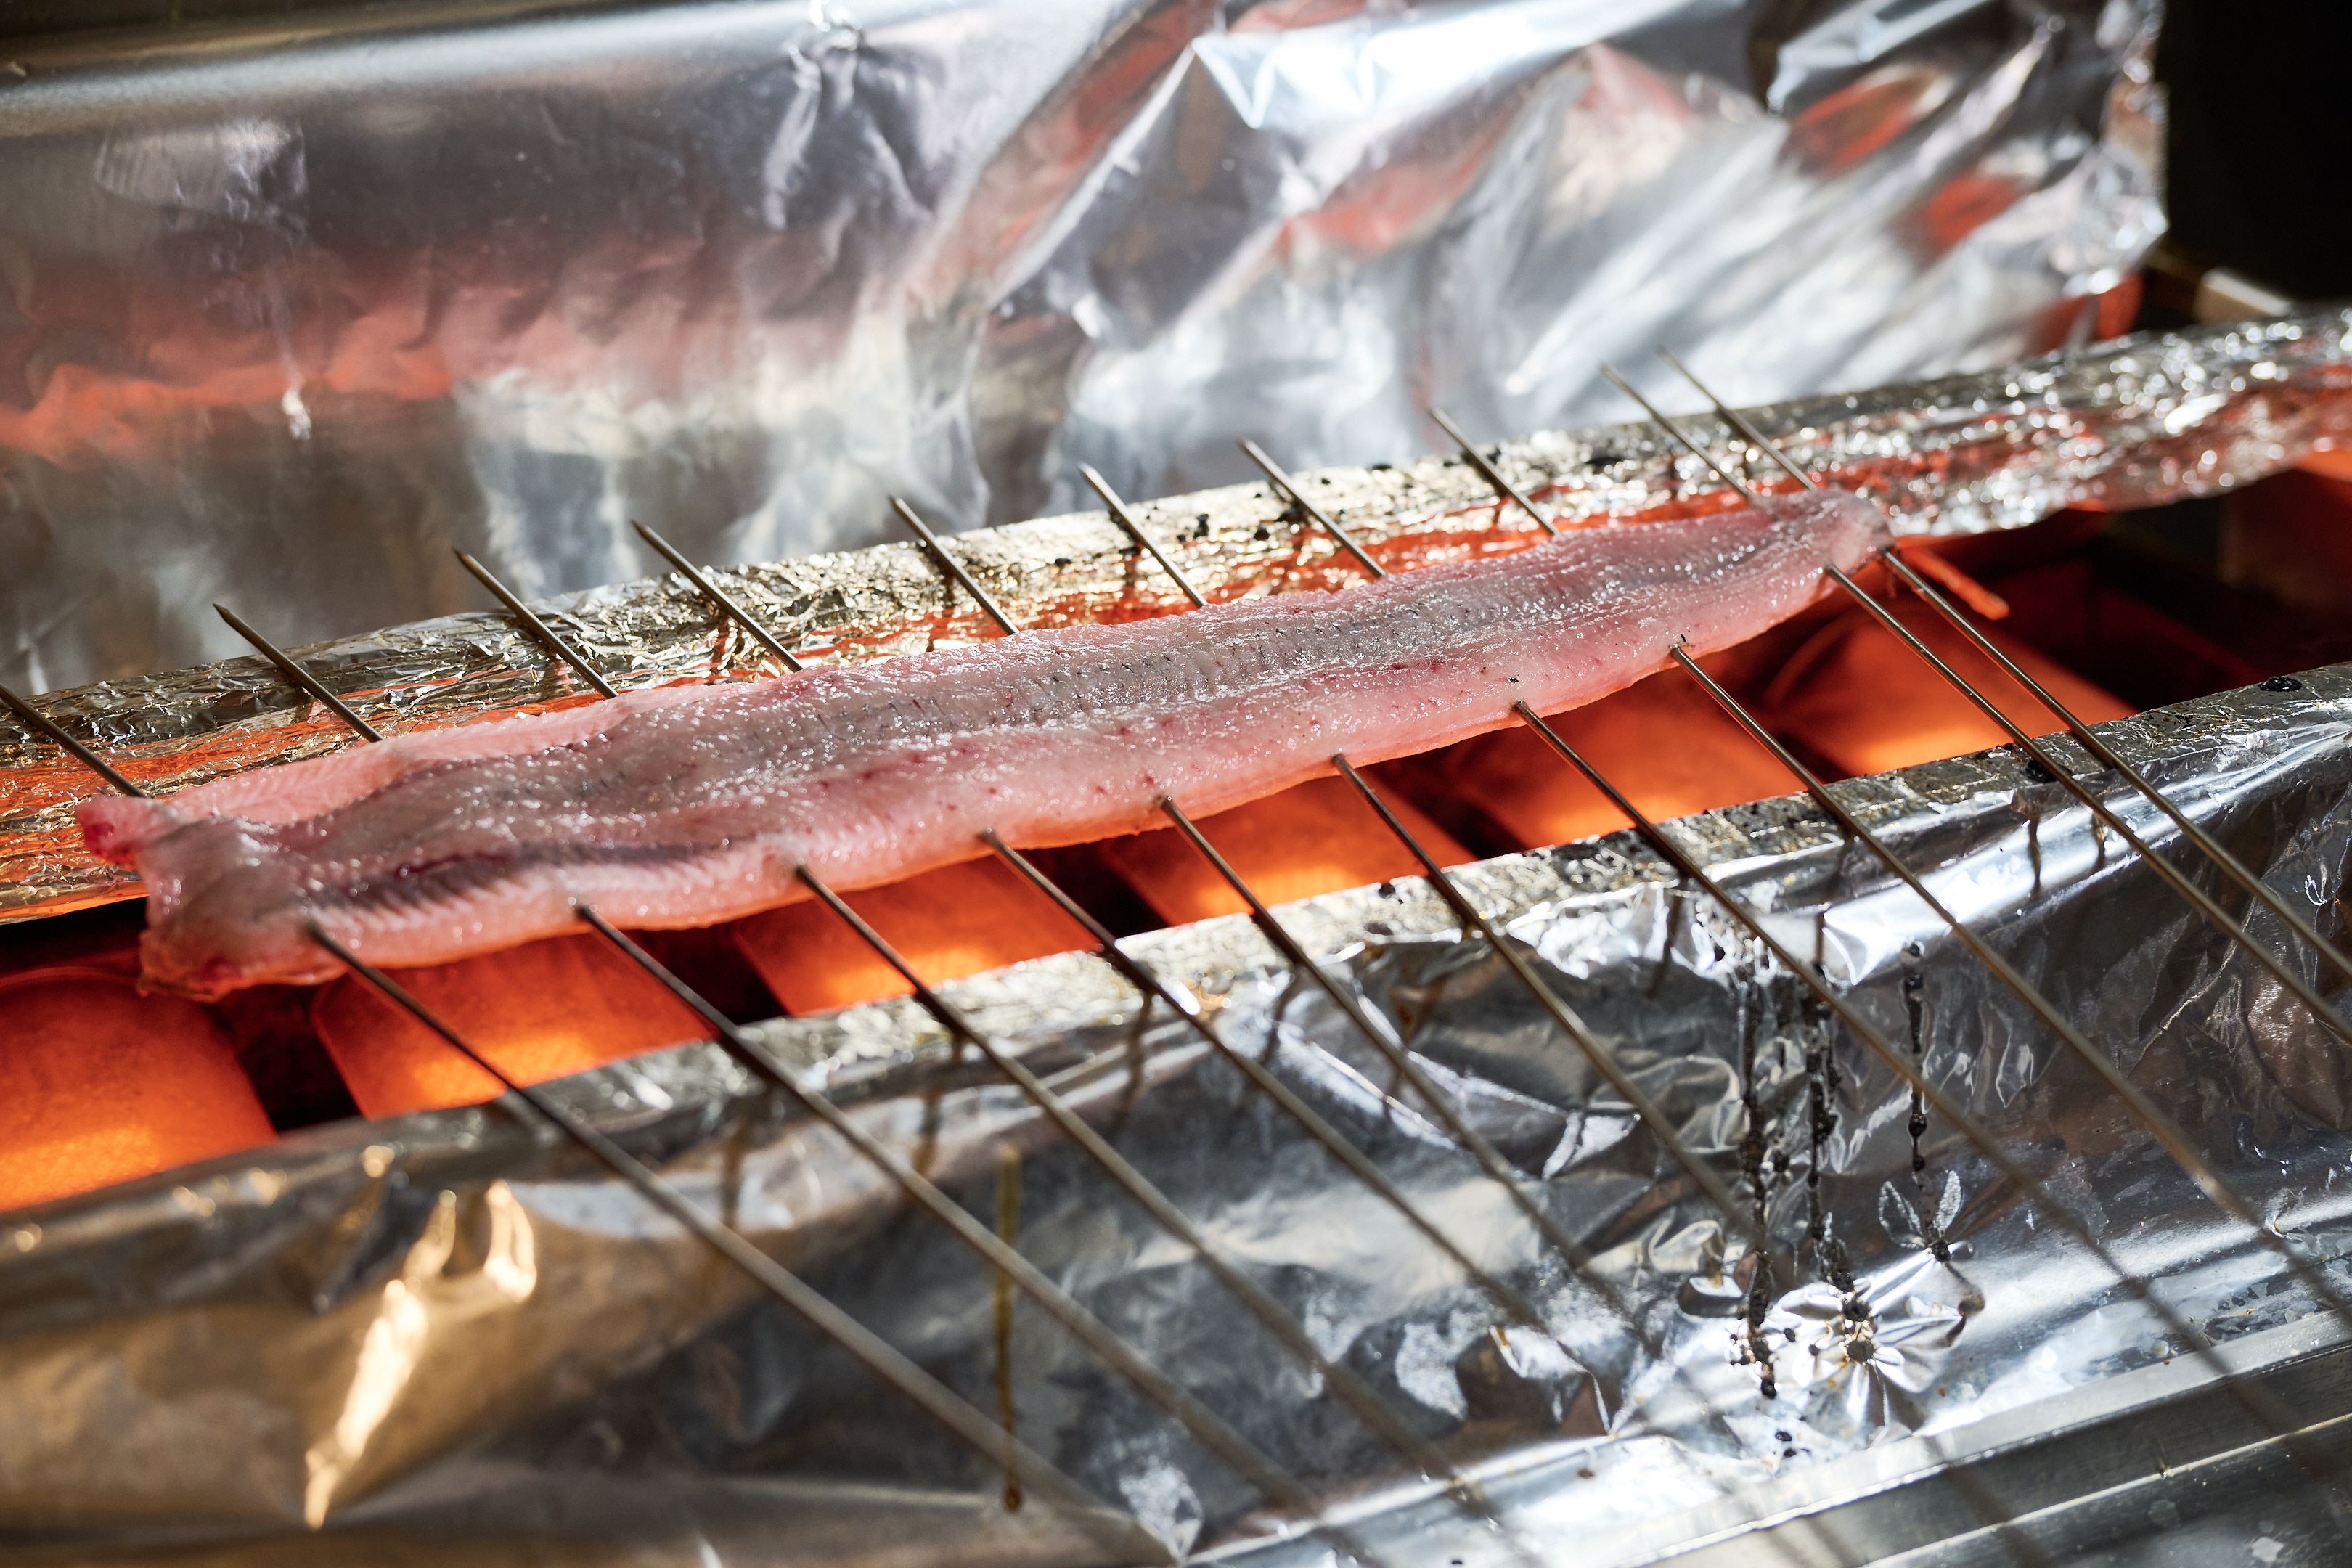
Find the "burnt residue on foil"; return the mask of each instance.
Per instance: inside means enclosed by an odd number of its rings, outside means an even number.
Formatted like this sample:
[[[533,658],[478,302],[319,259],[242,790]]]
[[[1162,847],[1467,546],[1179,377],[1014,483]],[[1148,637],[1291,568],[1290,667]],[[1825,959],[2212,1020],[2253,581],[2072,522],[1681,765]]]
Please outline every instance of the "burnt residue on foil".
[[[1681,1540],[1755,1488],[1913,1433],[1941,1433],[2184,1353],[2162,1327],[1939,1123],[1914,1133],[1906,1086],[1834,1031],[1769,953],[1627,834],[1482,863],[1460,876],[1700,1152],[1759,1205],[1799,1271],[1749,1303],[1755,1260],[1493,958],[1418,880],[1318,898],[1282,911],[1305,945],[1402,1036],[1638,1309],[1664,1353],[1654,1360],[1416,1107],[1390,1099],[1385,1067],[1242,918],[1144,934],[1123,945],[1191,992],[1546,1318],[1550,1339],[1517,1328],[1178,1026],[1084,953],[1037,961],[943,988],[984,1031],[1021,1054],[1307,1326],[1469,1470],[1520,1539],[1577,1541],[1579,1563],[1625,1563]],[[1034,1504],[1007,1515],[1001,1476],[945,1442],[597,1170],[493,1106],[311,1131],[274,1147],[9,1217],[0,1247],[0,1537],[27,1561],[301,1563],[420,1557],[461,1541],[470,1562],[868,1563],[916,1552],[1013,1563],[1078,1562],[1088,1550]],[[2007,749],[1832,786],[2262,1203],[2272,1225],[2341,1278],[2352,1225],[2340,1176],[2352,1074],[2326,1035]],[[1022,1158],[1021,1249],[1173,1376],[1349,1513],[1356,1535],[1397,1562],[1503,1563],[1511,1543],[1411,1479],[1186,1257],[908,1001],[759,1026],[763,1042],[986,1218],[1007,1148]],[[1667,828],[1906,1046],[1906,982],[1920,978],[1919,1059],[2098,1236],[2217,1341],[2304,1319],[2311,1306],[2274,1257],[2220,1219],[2138,1126],[1899,886],[1845,852],[1826,818],[1795,796],[1684,818]],[[830,1134],[761,1095],[715,1048],[694,1046],[568,1079],[555,1090],[974,1402],[992,1403],[999,1365],[992,1279]],[[2103,725],[2102,733],[2334,937],[2352,836],[2352,666]],[[1010,1391],[1024,1439],[1176,1545],[1270,1563],[1325,1562],[1328,1544],[1282,1533],[1249,1491],[1041,1319],[1015,1311]],[[2161,846],[2155,810],[2104,780],[2115,808]]]
[[[2282,320],[2113,342],[2010,369],[1754,410],[1757,425],[1826,481],[1857,486],[1885,502],[1903,531],[1967,531],[2022,524],[2075,500],[2125,508],[2223,489],[2279,468],[2318,441],[2352,432],[2352,311],[2335,307]],[[93,742],[140,784],[162,795],[247,768],[356,743],[263,659],[248,657],[190,670],[88,687],[43,698],[44,710]],[[506,616],[484,611],[294,650],[314,674],[386,734],[470,721],[594,699]],[[984,614],[910,542],[714,572],[714,579],[810,663],[866,659],[997,635]],[[1040,626],[1175,613],[1188,603],[1144,552],[1097,511],[966,533],[948,544],[1019,626]],[[1360,568],[1269,483],[1227,487],[1136,506],[1137,517],[1202,591],[1216,597],[1352,586]],[[1302,474],[1318,504],[1391,569],[1528,546],[1541,533],[1456,458]],[[52,913],[135,893],[131,876],[83,852],[71,808],[100,785],[10,718],[0,717],[0,921]],[[619,689],[754,675],[764,654],[676,575],[592,590],[545,602],[558,626]],[[1539,434],[1488,449],[1507,476],[1569,523],[1727,505],[1721,483],[1646,424]],[[1709,417],[1685,422],[1724,464],[1768,485],[1778,471]]]

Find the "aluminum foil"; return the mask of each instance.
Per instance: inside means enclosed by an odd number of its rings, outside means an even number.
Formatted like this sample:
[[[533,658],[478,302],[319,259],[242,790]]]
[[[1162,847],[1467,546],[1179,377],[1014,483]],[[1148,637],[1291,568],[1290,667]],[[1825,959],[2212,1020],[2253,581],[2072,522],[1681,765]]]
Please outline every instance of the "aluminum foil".
[[[1810,470],[1881,499],[1903,530],[1970,531],[2028,523],[2069,502],[2125,509],[2223,489],[2279,468],[2317,442],[2352,437],[2352,310],[2334,307],[2291,318],[2101,344],[2012,368],[1753,410],[1759,426]],[[88,687],[44,699],[45,710],[93,742],[142,786],[160,792],[352,743],[349,734],[257,657],[190,670]],[[457,723],[589,700],[583,686],[501,614],[471,614],[295,650],[311,670],[385,732]],[[993,635],[993,626],[912,545],[893,545],[719,573],[718,582],[808,659],[861,660]],[[1186,606],[1172,583],[1097,510],[967,534],[953,548],[1020,625],[1048,626],[1165,614]],[[1457,458],[1303,473],[1318,502],[1394,570],[1528,544],[1538,532]],[[1217,597],[1349,586],[1360,578],[1331,540],[1267,484],[1225,487],[1140,506],[1138,516],[1197,585]],[[41,915],[135,894],[136,880],[83,853],[71,808],[103,785],[14,720],[0,715],[0,921]],[[1563,521],[1649,516],[1727,503],[1728,493],[1713,475],[1646,425],[1543,433],[1490,449],[1505,472]],[[550,600],[543,606],[619,689],[751,676],[761,653],[675,575]],[[1726,467],[1769,484],[1778,472],[1708,416],[1685,426]]]
[[[1489,1302],[1162,1012],[1150,1015],[1097,957],[1064,954],[946,988],[987,1034],[1033,1064],[1312,1333],[1484,1483],[1501,1524],[1469,1519],[1364,1434],[1196,1265],[908,1002],[760,1026],[763,1043],[988,1217],[1005,1148],[1018,1150],[1022,1250],[1167,1371],[1307,1480],[1388,1563],[1625,1563],[1719,1527],[1775,1482],[2123,1380],[2188,1352],[1953,1134],[1910,1125],[1908,1099],[1743,931],[1625,835],[1481,863],[1462,879],[1796,1260],[1750,1333],[1747,1249],[1485,948],[1417,881],[1330,895],[1282,912],[1311,952],[1397,1031],[1631,1300],[1663,1352],[1652,1358],[1414,1106],[1390,1098],[1386,1071],[1243,919],[1130,938],[1128,952],[1193,990],[1227,1038],[1265,1058],[1481,1261],[1536,1300],[1552,1333],[1500,1332]],[[495,1106],[335,1127],[0,1224],[0,1536],[19,1562],[286,1563],[418,1561],[721,1563],[1087,1561],[1096,1554],[1035,1505],[1007,1513],[996,1474],[944,1441],[600,1171]],[[2214,937],[2055,785],[2003,750],[1835,786],[2249,1191],[2278,1234],[2346,1281],[2347,1059],[2252,963]],[[712,1047],[682,1047],[564,1081],[557,1092],[983,1408],[1004,1372],[1024,1439],[1177,1547],[1274,1563],[1331,1559],[1025,1308],[999,1363],[987,1274],[833,1136],[761,1096]],[[2248,1344],[2311,1310],[2275,1258],[2220,1217],[2092,1078],[1808,803],[1784,798],[1683,819],[1671,829],[1829,975],[2204,1335]],[[2352,845],[2352,666],[2106,725],[2105,734],[2332,935]],[[2134,828],[2167,844],[2152,807],[2109,791]]]
[[[583,589],[646,569],[626,519],[654,521],[699,561],[768,561],[890,537],[885,494],[905,493],[950,525],[1010,521],[1089,502],[1076,465],[1089,459],[1132,495],[1162,495],[1245,477],[1233,438],[1252,435],[1297,464],[1365,462],[1438,447],[1428,400],[1492,435],[1627,415],[1593,366],[1666,340],[1749,402],[2004,363],[2088,335],[2091,298],[2117,285],[2158,231],[2159,99],[2147,70],[2158,0],[1872,0],[1822,6],[1754,0],[751,0],[572,6],[467,0],[431,6],[277,5],[255,22],[0,44],[0,677],[22,691],[136,676],[245,651],[207,606],[225,599],[288,645],[479,605],[447,547],[468,548],[529,595]]]

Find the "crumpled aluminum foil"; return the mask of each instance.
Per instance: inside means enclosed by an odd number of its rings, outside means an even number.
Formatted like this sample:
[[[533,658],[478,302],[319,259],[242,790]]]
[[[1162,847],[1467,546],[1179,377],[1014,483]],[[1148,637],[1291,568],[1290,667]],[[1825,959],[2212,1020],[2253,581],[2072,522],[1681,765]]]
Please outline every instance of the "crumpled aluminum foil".
[[[1759,1485],[1911,1434],[1947,1432],[2187,1351],[1941,1125],[1910,1131],[1907,1097],[1729,920],[1626,834],[1479,864],[1461,878],[1727,1182],[1745,1183],[1798,1268],[1761,1321],[1778,1394],[1764,1399],[1742,1303],[1747,1247],[1429,889],[1408,880],[1290,905],[1283,918],[1341,982],[1389,1021],[1633,1301],[1665,1352],[1653,1361],[1416,1110],[1387,1097],[1387,1073],[1243,919],[1130,938],[1128,952],[1193,990],[1227,1038],[1267,1059],[1482,1262],[1538,1301],[1557,1342],[1496,1329],[1492,1305],[1179,1027],[1088,954],[1045,959],[945,988],[990,1037],[1021,1054],[1339,1356],[1486,1484],[1499,1530],[1411,1479],[1179,1249],[908,1002],[761,1026],[763,1043],[987,1216],[1004,1147],[1019,1149],[1022,1249],[1174,1376],[1330,1498],[1390,1563],[1628,1562],[1684,1539]],[[494,1107],[322,1128],[274,1147],[12,1217],[0,1255],[0,1539],[29,1563],[409,1563],[462,1546],[469,1563],[1090,1562],[1089,1548],[1034,1505],[1007,1515],[995,1477],[856,1373],[599,1170]],[[2204,928],[2062,790],[2006,749],[1834,786],[2159,1103],[2297,1247],[2347,1282],[2352,1218],[2340,1176],[2352,1091],[2347,1058],[2250,962]],[[1670,829],[1825,971],[2203,1333],[2226,1341],[2305,1318],[2311,1307],[2274,1258],[2220,1217],[2094,1079],[1807,802],[1789,797],[1684,819]],[[834,1138],[761,1096],[713,1047],[676,1049],[564,1081],[555,1091],[985,1409],[997,1373],[988,1274]],[[2106,736],[2333,936],[2352,850],[2352,666],[2105,725]],[[1010,1339],[1009,1373],[1024,1439],[1178,1546],[1283,1563],[1329,1561],[1327,1543],[1281,1534],[1252,1494],[1025,1307]],[[2116,809],[2161,845],[2155,811],[2110,787]]]
[[[1757,409],[1753,417],[1804,468],[1878,497],[1903,531],[1963,531],[2025,524],[2071,502],[2125,509],[2219,489],[2274,471],[2321,440],[2352,439],[2352,310],[2335,306],[2281,320],[2118,341],[2002,370]],[[44,698],[44,710],[97,744],[137,782],[160,793],[353,742],[348,733],[259,658],[250,656],[196,669],[96,685]],[[587,700],[584,688],[502,614],[476,613],[295,650],[310,670],[384,732],[463,722]],[[995,635],[992,623],[913,545],[892,545],[716,573],[716,581],[810,660],[857,660]],[[965,535],[953,548],[1018,625],[1050,626],[1172,613],[1187,602],[1148,558],[1096,510]],[[1457,458],[1297,474],[1325,509],[1393,569],[1526,544],[1537,531]],[[1137,517],[1204,592],[1219,597],[1348,586],[1361,579],[1330,538],[1262,482],[1140,505]],[[103,785],[8,715],[0,715],[0,922],[133,895],[136,880],[83,852],[71,809]],[[1647,425],[1541,433],[1490,449],[1505,474],[1564,521],[1641,516],[1723,503],[1727,493],[1712,474]],[[569,595],[543,606],[619,689],[750,676],[762,653],[674,575]],[[1710,416],[1685,423],[1725,467],[1759,484],[1788,482]]]
[[[1431,399],[1489,434],[1626,416],[1594,368],[1665,341],[1751,403],[2005,363],[2090,334],[2089,298],[2117,285],[2158,231],[2160,98],[2147,73],[2158,0],[1889,0],[1793,7],[1778,0],[821,0],[571,6],[473,0],[432,7],[284,5],[257,22],[0,45],[0,679],[26,691],[133,676],[245,651],[207,606],[225,600],[288,645],[480,605],[447,547],[468,548],[529,596],[592,587],[649,565],[625,520],[653,521],[699,561],[768,561],[888,538],[890,491],[961,527],[1091,504],[1076,466],[1089,459],[1131,495],[1162,495],[1245,477],[1233,438],[1250,435],[1297,465],[1387,459],[1442,445],[1420,410]]]

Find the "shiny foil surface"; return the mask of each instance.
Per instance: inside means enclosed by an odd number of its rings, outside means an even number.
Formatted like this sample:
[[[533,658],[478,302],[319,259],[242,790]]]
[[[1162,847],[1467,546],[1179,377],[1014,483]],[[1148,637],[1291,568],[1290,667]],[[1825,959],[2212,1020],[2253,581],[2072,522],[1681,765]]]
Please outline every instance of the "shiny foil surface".
[[[1076,464],[1089,460],[1130,495],[1162,496],[1249,477],[1233,440],[1253,436],[1294,466],[1373,462],[1442,447],[1421,409],[1433,400],[1486,437],[1631,415],[1595,371],[1666,341],[1744,404],[2001,364],[2093,335],[2095,308],[2158,232],[2160,93],[2148,78],[2157,0],[1865,0],[1830,6],[1746,0],[727,0],[561,5],[521,0],[316,5],[257,21],[0,42],[0,671],[20,691],[136,677],[245,651],[208,607],[221,599],[288,646],[462,611],[483,602],[448,548],[470,549],[528,596],[585,589],[647,569],[627,520],[653,522],[698,561],[772,561],[893,537],[885,495],[898,492],[958,529],[1090,505]]]
[[[2352,437],[2352,311],[2333,307],[2280,320],[2116,341],[2001,370],[1758,408],[1753,420],[1804,468],[1880,499],[1902,531],[1961,531],[2023,524],[2074,501],[2123,509],[2221,489],[2278,469],[2319,441]],[[355,742],[340,724],[256,656],[194,669],[100,684],[44,697],[40,706],[154,794]],[[293,650],[317,677],[386,733],[465,722],[595,699],[500,611],[469,614]],[[863,659],[996,636],[993,626],[916,545],[895,544],[715,573],[714,580],[807,661]],[[950,547],[1019,626],[1040,626],[1175,613],[1188,603],[1161,571],[1097,510],[969,533]],[[1318,503],[1391,570],[1527,545],[1541,534],[1459,458],[1296,473]],[[1204,594],[1216,598],[1354,585],[1361,570],[1268,482],[1163,500],[1136,508],[1137,519]],[[15,719],[0,713],[0,921],[26,919],[136,894],[136,879],[85,853],[71,808],[104,785]],[[1503,472],[1563,522],[1638,518],[1731,504],[1736,498],[1705,468],[1647,425],[1543,433],[1490,449]],[[541,605],[617,689],[754,676],[764,653],[675,574],[570,595]],[[1710,416],[1685,425],[1726,467],[1760,485],[1791,482]]]
[[[1038,961],[945,988],[985,1034],[1023,1057],[1340,1361],[1484,1485],[1498,1521],[1476,1520],[1409,1473],[1171,1241],[908,1001],[759,1026],[761,1042],[989,1221],[1013,1151],[1023,1253],[1310,1486],[1384,1562],[1625,1563],[1757,1511],[1776,1483],[2015,1411],[2063,1426],[2068,1402],[2189,1352],[1933,1117],[1914,1135],[1907,1093],[1739,928],[1625,834],[1466,868],[1461,879],[1793,1260],[1748,1324],[1749,1250],[1483,945],[1415,880],[1326,896],[1281,911],[1309,952],[1391,1026],[1639,1313],[1636,1337],[1412,1102],[1391,1098],[1387,1069],[1241,918],[1133,937],[1127,952],[1191,991],[1227,1041],[1265,1059],[1483,1265],[1532,1299],[1551,1332],[1504,1326],[1494,1305],[1178,1024],[1087,953]],[[1101,1554],[1035,1501],[1008,1513],[998,1473],[947,1442],[600,1170],[497,1106],[315,1129],[271,1148],[8,1218],[0,1243],[0,1538],[23,1563],[1079,1563]],[[2352,1083],[2345,1055],[2245,956],[2226,947],[2058,786],[2001,750],[1833,786],[2162,1107],[2293,1246],[2344,1282],[2352,1226],[2341,1173]],[[1024,1439],[1176,1548],[1286,1564],[1334,1561],[1026,1305],[999,1350],[989,1273],[833,1135],[760,1093],[715,1048],[695,1046],[566,1080],[554,1091],[985,1410],[1003,1377]],[[2276,1258],[2217,1214],[2096,1080],[1810,804],[1790,797],[1683,819],[1669,828],[2027,1164],[2052,1194],[2205,1335],[2254,1348],[2283,1329],[2326,1330]],[[2339,667],[2105,725],[2104,734],[2334,937],[2352,834],[2352,668]],[[2149,808],[2062,741],[2053,748],[2145,836],[2197,868]]]

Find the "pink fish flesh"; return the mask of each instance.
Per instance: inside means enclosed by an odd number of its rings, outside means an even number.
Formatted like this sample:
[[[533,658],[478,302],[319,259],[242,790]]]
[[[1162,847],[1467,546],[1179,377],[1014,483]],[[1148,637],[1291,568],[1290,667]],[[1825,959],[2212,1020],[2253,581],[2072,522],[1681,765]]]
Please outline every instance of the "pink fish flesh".
[[[1605,696],[1660,667],[1678,641],[1701,653],[1755,636],[1816,597],[1825,560],[1852,567],[1883,538],[1877,512],[1849,495],[1822,491],[1709,517],[1575,531],[1519,552],[1426,568],[1344,591],[1246,599],[1152,621],[1043,631],[859,667],[815,668],[773,680],[641,691],[576,710],[409,736],[219,781],[161,800],[90,801],[80,816],[91,849],[142,873],[151,902],[142,961],[151,980],[199,998],[264,982],[319,982],[340,968],[306,933],[313,921],[362,957],[394,966],[443,962],[577,928],[579,901],[627,926],[677,927],[722,921],[800,897],[800,864],[845,890],[886,882],[979,854],[982,828],[1032,847],[1083,841],[1150,826],[1162,795],[1204,816],[1327,773],[1335,752],[1364,763],[1420,752],[1508,723],[1515,700],[1553,712]]]

